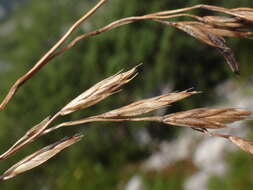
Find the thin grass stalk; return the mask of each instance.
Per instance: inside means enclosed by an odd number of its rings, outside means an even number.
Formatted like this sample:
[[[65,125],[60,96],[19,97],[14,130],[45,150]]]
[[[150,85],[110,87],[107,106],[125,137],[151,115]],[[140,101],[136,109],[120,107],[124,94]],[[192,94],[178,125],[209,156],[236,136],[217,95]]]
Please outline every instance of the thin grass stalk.
[[[95,13],[97,9],[107,2],[107,0],[100,0],[94,8],[93,8],[76,22],[72,26],[67,32],[32,68],[24,75],[18,79],[10,89],[6,96],[0,105],[0,111],[4,109],[4,108],[14,96],[19,87],[32,77],[36,73],[45,65],[51,60],[57,56],[58,56],[75,45],[75,44],[81,40],[110,30],[117,27],[134,22],[142,20],[147,20],[175,18],[178,17],[185,16],[193,18],[203,22],[203,18],[197,16],[184,13],[184,12],[189,11],[200,8],[212,11],[224,13],[238,18],[243,19],[249,22],[253,22],[252,9],[248,8],[228,9],[222,7],[212,6],[202,4],[180,9],[165,11],[157,12],[141,16],[130,17],[122,19],[115,21],[108,25],[95,31],[84,34],[77,37],[71,42],[61,49],[60,48],[73,32],[85,21],[93,14]],[[229,52],[224,52],[220,52],[225,55]],[[231,59],[227,59],[227,61],[231,61]],[[251,36],[251,33],[246,34]]]
[[[18,151],[38,138],[60,128],[94,122],[100,122],[104,121],[117,122],[131,121],[138,122],[142,121],[157,122],[172,125],[190,128],[210,136],[224,138],[229,140],[243,150],[253,155],[253,141],[230,135],[209,132],[209,130],[215,129],[228,128],[227,124],[237,121],[249,119],[253,112],[232,108],[222,108],[215,109],[205,108],[201,108],[159,116],[141,117],[138,116],[156,110],[169,105],[170,103],[178,101],[199,92],[191,91],[193,92],[186,91],[168,94],[138,101],[128,105],[94,116],[89,117],[75,121],[68,121],[49,128],[60,116],[67,115],[94,105],[111,95],[119,91],[121,86],[132,80],[136,75],[136,66],[131,70],[124,73],[119,73],[103,80],[81,94],[66,105],[58,112],[53,116],[47,118],[31,129],[26,132],[24,136],[20,139],[4,153],[0,156],[0,160],[7,159]],[[169,25],[184,31],[195,38],[205,43],[218,49],[222,54],[233,71],[238,72],[239,68],[232,51],[225,43],[224,37],[240,37],[247,38],[253,35],[252,29],[253,21],[253,9],[247,8],[228,9],[221,7],[205,5],[198,5],[181,9],[153,13],[141,16],[133,16],[117,20],[99,29],[79,36],[69,43],[63,46],[66,41],[75,30],[101,7],[108,0],[100,0],[94,7],[73,24],[65,34],[30,70],[15,82],[0,105],[0,111],[4,109],[20,87],[52,59],[68,50],[83,39],[103,33],[124,25],[143,20],[149,20]],[[2,180],[8,179],[18,174],[33,168],[48,160],[64,148],[74,143],[80,139],[80,136],[74,136],[66,140],[59,141],[40,150],[20,161],[4,173],[0,178]],[[231,17],[211,16],[204,16],[202,17],[185,13],[187,11],[191,11],[199,8],[209,10],[229,15]],[[187,17],[197,20],[195,21],[187,21],[171,22],[164,19]]]
[[[107,0],[100,0],[94,7],[85,14],[77,21],[75,22],[65,34],[46,54],[31,68],[28,72],[18,79],[10,89],[8,93],[0,105],[0,110],[1,112],[13,97],[21,85],[22,85],[28,80],[32,77],[45,65],[49,62],[49,57],[62,45],[77,28],[85,21],[96,12],[97,9],[107,2]]]
[[[96,104],[109,96],[119,91],[121,87],[131,81],[137,74],[137,68],[141,65],[137,65],[137,66],[125,72],[119,72],[116,74],[101,81],[82,93],[71,101],[61,109],[55,115],[44,120],[42,122],[26,132],[24,136],[21,138],[5,152],[0,156],[0,160],[4,160],[8,158],[24,147],[31,143],[39,137],[42,136],[44,131],[56,120],[60,117]]]
[[[54,122],[60,116],[60,112],[58,112],[38,129],[39,130],[34,131],[34,133],[30,133],[30,135],[27,135],[27,133],[19,140],[12,146],[6,151],[2,154],[0,156],[0,160],[4,160],[15,154],[15,153],[21,149],[25,146],[26,146],[36,140],[46,128]]]

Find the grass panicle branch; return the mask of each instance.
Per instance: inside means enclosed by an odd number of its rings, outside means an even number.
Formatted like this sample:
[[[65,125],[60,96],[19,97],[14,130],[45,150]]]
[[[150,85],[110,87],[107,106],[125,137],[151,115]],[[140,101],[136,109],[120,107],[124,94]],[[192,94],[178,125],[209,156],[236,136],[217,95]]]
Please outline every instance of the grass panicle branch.
[[[137,66],[127,71],[118,73],[101,81],[79,95],[63,107],[51,117],[49,116],[37,125],[26,132],[19,140],[0,156],[0,160],[5,160],[38,138],[60,128],[70,126],[102,121],[118,122],[129,121],[137,122],[144,121],[165,123],[164,124],[190,128],[210,136],[228,139],[237,146],[248,153],[253,154],[253,142],[242,138],[230,135],[210,132],[211,130],[216,129],[227,128],[230,123],[251,118],[253,112],[235,108],[201,108],[159,116],[141,116],[141,115],[154,111],[191,96],[200,92],[189,90],[178,92],[170,93],[154,97],[140,100],[110,111],[100,114],[73,121],[69,121],[53,126],[53,124],[58,118],[92,106],[98,103],[113,94],[121,90],[121,87],[131,81],[137,74]],[[194,38],[204,43],[217,49],[223,55],[231,70],[238,74],[239,67],[232,50],[226,43],[225,37],[230,37],[251,38],[253,35],[253,9],[249,8],[241,8],[229,9],[217,6],[203,5],[197,5],[181,9],[162,11],[140,16],[133,16],[113,21],[107,25],[96,30],[78,36],[72,41],[66,44],[66,40],[75,32],[77,28],[95,13],[107,0],[100,0],[95,6],[74,23],[66,33],[28,72],[18,79],[10,89],[0,105],[1,112],[11,100],[19,88],[23,84],[34,76],[39,70],[53,59],[71,48],[83,39],[103,33],[124,25],[143,20],[148,20],[176,28],[183,31]],[[64,149],[80,140],[83,135],[74,135],[74,136],[58,141],[26,157],[6,171],[0,178],[0,180],[6,180],[40,165],[48,160]],[[224,14],[226,16],[208,15],[200,16],[187,13],[194,10],[201,9]],[[170,21],[171,18],[188,17],[192,21]]]
[[[201,130],[203,131],[199,130],[199,131],[205,134],[210,136],[224,138],[228,140],[238,147],[242,150],[248,153],[253,155],[253,141],[251,140],[249,140],[236,136],[224,134],[216,133],[209,132],[206,128],[206,130]]]
[[[195,38],[205,43],[218,49],[218,50],[225,58],[225,59],[234,73],[239,73],[239,67],[231,49],[225,44],[223,37],[238,37],[247,38],[252,37],[253,13],[253,8],[243,8],[229,9],[216,6],[204,5],[202,4],[180,9],[157,12],[140,16],[133,16],[117,20],[97,30],[83,34],[77,37],[72,41],[64,46],[64,44],[73,32],[102,6],[108,0],[100,0],[94,7],[74,23],[66,33],[28,72],[18,79],[10,89],[8,93],[0,105],[0,111],[3,110],[16,93],[19,87],[27,81],[44,66],[50,62],[54,58],[73,47],[76,43],[86,38],[103,33],[118,27],[135,22],[145,20],[152,20],[156,22],[161,22],[184,31]],[[204,16],[203,17],[185,13],[196,9],[203,9],[214,12],[226,14],[227,16],[216,16],[210,15]],[[167,19],[173,18],[177,18],[179,17],[188,17],[198,21],[196,22],[168,22]]]
[[[19,88],[20,87],[28,80],[32,77],[44,66],[49,63],[49,57],[53,55],[57,49],[59,49],[76,29],[84,22],[96,12],[98,8],[100,8],[103,4],[107,2],[107,0],[100,0],[97,4],[79,19],[74,23],[59,41],[42,57],[28,72],[18,79],[10,89],[8,93],[0,105],[0,111],[4,109],[5,107],[13,97],[16,93]]]
[[[33,141],[33,137],[40,132],[43,127],[50,121],[50,117],[47,117],[47,118],[40,122],[40,123],[33,127],[25,133],[25,135],[21,138],[12,146],[4,153],[1,155],[0,156],[0,160],[3,160],[7,158],[13,154],[21,148],[28,142],[29,142]]]
[[[26,132],[24,136],[21,138],[5,152],[0,156],[0,160],[6,159],[17,152],[17,151],[21,149],[25,146],[29,144],[39,137],[45,134],[45,130],[57,119],[61,116],[63,116],[82,109],[86,108],[95,104],[101,101],[107,97],[120,90],[121,86],[131,81],[137,74],[137,70],[138,66],[136,66],[128,71],[121,73],[116,74],[110,77],[103,80],[92,87],[74,99],[53,116],[52,117],[48,117],[38,124]]]

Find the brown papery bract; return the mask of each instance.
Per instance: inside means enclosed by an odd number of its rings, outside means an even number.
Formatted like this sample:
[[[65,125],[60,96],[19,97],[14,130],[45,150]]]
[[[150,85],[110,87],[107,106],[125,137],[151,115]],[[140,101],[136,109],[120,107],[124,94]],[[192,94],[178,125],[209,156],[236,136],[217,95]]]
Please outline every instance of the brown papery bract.
[[[227,63],[230,67],[233,72],[238,73],[239,73],[239,67],[237,62],[231,49],[227,46],[224,38],[220,35],[222,31],[215,29],[209,27],[211,26],[200,22],[194,22],[190,21],[190,22],[186,21],[180,22],[172,22],[156,19],[154,20],[170,26],[173,26],[183,31],[202,42],[218,49],[219,51],[224,57]],[[225,35],[224,31],[223,31],[223,35]],[[228,33],[225,34],[228,35]]]
[[[214,28],[209,26],[208,25],[206,29],[210,32],[216,35],[217,36],[228,37],[245,38],[251,38],[253,36],[253,32],[249,31],[232,30],[223,28]]]
[[[229,108],[212,109],[204,108],[197,108],[199,109],[195,109],[187,111],[179,112],[171,114],[164,116],[163,122],[167,124],[175,125],[178,126],[191,127],[195,127],[207,129],[215,129],[224,128],[228,127],[225,124],[246,119],[251,115],[252,115],[252,112],[247,111],[239,109]]]
[[[209,5],[199,5],[198,8],[201,8],[206,9],[210,11],[214,11],[230,15],[236,17],[236,18],[244,20],[248,22],[252,22],[253,24],[253,9],[251,8],[240,8],[230,9],[222,7],[215,6]]]
[[[74,135],[74,136],[67,138],[63,139],[40,150],[28,156],[16,164],[14,165],[9,169],[1,176],[0,175],[0,180],[6,180],[24,172],[25,172],[42,164],[48,160],[53,157],[62,150],[81,140],[82,136],[83,135]]]
[[[120,73],[112,76],[103,80],[84,92],[69,103],[64,107],[62,109],[60,112],[61,115],[66,115],[79,110],[82,109],[89,107],[101,101],[116,92],[120,90],[121,86],[127,83],[133,79],[136,75],[137,67],[134,67],[134,68],[126,72]]]
[[[244,139],[240,137],[234,136],[230,136],[228,139],[233,143],[246,152],[251,153],[249,154],[253,154],[253,141],[251,141]]]
[[[238,9],[233,9],[231,10],[231,14],[239,18],[249,22],[253,23],[253,9],[251,8],[236,8]]]
[[[206,24],[213,26],[217,28],[221,28],[236,29],[245,28],[245,24],[242,20],[235,17],[219,16],[203,16],[202,18],[201,16],[201,21],[205,23]]]
[[[199,92],[193,91],[181,91],[183,92],[179,92],[171,93],[155,97],[141,100],[122,107],[105,113],[100,115],[99,116],[99,117],[106,118],[114,118],[131,117],[139,115],[150,112],[154,110],[156,110],[168,105],[174,102],[181,100]]]

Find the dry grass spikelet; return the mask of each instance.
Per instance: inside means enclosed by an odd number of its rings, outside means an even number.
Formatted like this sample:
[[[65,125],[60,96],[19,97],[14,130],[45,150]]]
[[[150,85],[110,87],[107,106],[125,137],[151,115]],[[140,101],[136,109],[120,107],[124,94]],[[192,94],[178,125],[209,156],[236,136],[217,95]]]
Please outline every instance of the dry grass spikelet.
[[[75,98],[66,105],[58,112],[51,117],[48,117],[37,125],[29,130],[12,146],[4,153],[0,156],[0,160],[6,159],[39,137],[62,127],[83,124],[91,122],[106,121],[118,122],[129,121],[140,121],[163,122],[163,123],[178,126],[189,127],[210,136],[224,138],[229,140],[243,150],[253,155],[253,141],[246,140],[242,138],[225,134],[213,133],[209,132],[209,129],[215,129],[226,128],[228,124],[237,121],[248,119],[252,112],[240,109],[232,108],[201,108],[169,114],[164,116],[152,116],[140,117],[138,116],[161,108],[167,106],[172,103],[188,97],[199,92],[189,90],[167,94],[137,101],[125,106],[104,113],[74,121],[68,121],[52,126],[53,122],[61,116],[67,115],[71,113],[94,105],[111,95],[121,90],[122,86],[132,80],[137,74],[137,66],[127,72],[120,72],[99,82]],[[97,35],[127,24],[144,20],[150,20],[174,27],[186,33],[196,39],[206,44],[215,48],[222,54],[232,71],[239,73],[239,66],[235,58],[233,51],[226,44],[225,37],[232,37],[251,38],[253,35],[253,8],[242,8],[230,9],[222,7],[206,5],[201,4],[180,9],[163,11],[140,16],[132,16],[113,21],[105,26],[93,31],[79,35],[69,42],[67,41],[72,33],[100,7],[109,0],[100,0],[97,4],[73,24],[57,43],[26,73],[17,80],[10,89],[4,99],[0,104],[0,112],[10,102],[17,91],[25,82],[33,77],[39,70],[53,59],[71,48],[83,39]],[[6,180],[40,165],[58,153],[65,148],[77,142],[81,139],[82,135],[75,135],[52,144],[28,156],[7,170],[0,178],[0,180]],[[186,13],[196,9],[201,9],[224,14],[225,16],[208,15],[204,16],[200,16]],[[194,20],[192,21],[183,21],[175,22],[167,21],[171,18],[186,17]]]
[[[61,115],[66,115],[76,111],[82,109],[89,107],[101,101],[107,97],[119,91],[121,86],[122,86],[132,80],[137,74],[137,67],[139,66],[137,66],[126,72],[116,74],[101,81],[90,88],[74,99],[64,107],[62,109],[60,112]]]
[[[10,178],[14,177],[17,175],[27,171],[40,165],[48,160],[54,156],[62,150],[81,140],[82,136],[83,135],[74,135],[74,136],[67,138],[65,138],[50,145],[45,147],[34,153],[26,157],[25,158],[14,165],[9,169],[1,176],[0,175],[0,180],[6,180]]]
[[[224,124],[231,123],[237,121],[243,120],[247,118],[253,113],[251,112],[239,109],[231,108],[212,109],[204,108],[197,108],[199,109],[195,109],[187,111],[179,112],[171,114],[164,116],[163,122],[167,124],[175,125],[178,126],[191,127],[195,127],[207,129],[215,129],[224,128],[228,127]]]
[[[253,154],[253,141],[251,141],[244,139],[240,137],[234,136],[229,136],[228,139],[233,143],[246,152],[251,153],[249,154]]]
[[[100,116],[104,118],[116,118],[131,117],[139,115],[153,111],[159,109],[172,103],[181,100],[199,92],[195,91],[187,91],[186,89],[186,91],[171,93],[151,98],[141,100],[122,107],[105,113],[101,115]]]
[[[173,26],[185,32],[191,36],[202,42],[218,49],[219,51],[224,57],[227,63],[230,67],[233,72],[238,73],[239,73],[239,68],[238,63],[235,58],[233,51],[226,45],[226,42],[222,35],[237,35],[229,31],[218,29],[211,28],[210,25],[204,24],[200,22],[187,21],[177,22],[172,22],[161,20],[155,20],[157,21],[168,25]]]

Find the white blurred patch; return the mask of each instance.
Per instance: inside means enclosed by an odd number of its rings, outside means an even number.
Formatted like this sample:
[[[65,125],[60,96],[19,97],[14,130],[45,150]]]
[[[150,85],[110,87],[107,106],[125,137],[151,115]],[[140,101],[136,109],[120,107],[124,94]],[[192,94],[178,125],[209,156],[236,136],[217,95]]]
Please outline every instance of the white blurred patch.
[[[196,139],[198,139],[198,137],[202,137],[197,133],[193,132],[192,130],[187,129],[182,132],[180,136],[174,140],[170,142],[164,141],[160,143],[158,151],[153,153],[145,162],[144,160],[143,169],[146,170],[155,170],[157,171],[162,170],[168,167],[172,164],[178,161],[186,159],[190,157],[194,149],[194,144],[196,144]]]
[[[136,175],[132,177],[127,184],[124,190],[142,190],[146,189],[144,187],[144,185],[140,176]]]

